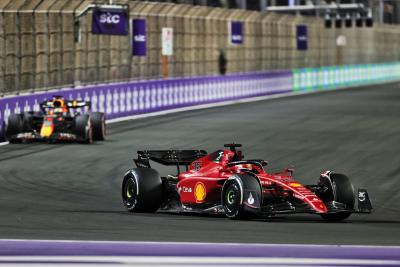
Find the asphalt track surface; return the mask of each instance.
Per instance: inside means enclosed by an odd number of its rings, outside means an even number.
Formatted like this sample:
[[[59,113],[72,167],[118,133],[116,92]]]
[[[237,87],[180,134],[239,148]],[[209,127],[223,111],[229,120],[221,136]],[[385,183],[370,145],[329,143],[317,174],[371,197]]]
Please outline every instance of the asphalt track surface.
[[[399,84],[390,84],[263,101],[173,114],[157,117],[110,124],[108,140],[90,145],[66,144],[20,144],[0,146],[0,238],[32,239],[123,240],[149,241],[232,242],[255,243],[325,244],[400,245],[400,89]],[[331,169],[349,175],[356,187],[368,188],[375,211],[370,215],[354,215],[342,223],[328,223],[314,215],[279,216],[271,219],[248,221],[233,221],[223,217],[167,214],[132,214],[125,211],[121,201],[120,188],[124,172],[132,166],[132,159],[140,149],[205,149],[211,151],[221,148],[223,144],[232,141],[243,144],[246,158],[264,158],[270,162],[269,171],[276,171],[288,165],[295,165],[295,178],[306,184],[315,183],[321,171]]]

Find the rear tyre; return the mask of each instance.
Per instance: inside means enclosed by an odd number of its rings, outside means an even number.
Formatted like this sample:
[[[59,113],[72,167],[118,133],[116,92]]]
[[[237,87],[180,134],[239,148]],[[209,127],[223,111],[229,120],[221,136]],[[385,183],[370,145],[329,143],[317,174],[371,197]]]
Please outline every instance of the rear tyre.
[[[246,214],[245,213],[243,203],[240,203],[242,194],[240,186],[237,181],[233,180],[224,186],[223,192],[222,195],[222,203],[224,210],[226,216],[231,219],[244,219]]]
[[[137,212],[152,213],[157,211],[160,207],[162,203],[163,199],[163,191],[162,182],[161,178],[159,174],[156,170],[149,168],[134,168],[127,172],[123,180],[122,187],[122,196],[123,202],[128,211],[133,212]]]
[[[74,120],[74,134],[77,135],[79,141],[83,143],[89,143],[89,144],[93,142],[92,129],[89,117],[89,115],[84,114],[86,115],[77,115]]]
[[[6,129],[6,137],[10,143],[18,143],[22,141],[20,140],[12,137],[22,132],[23,130],[23,122],[20,114],[10,114],[10,115],[8,118],[8,123]]]
[[[32,114],[28,112],[24,112],[23,115],[22,121],[23,125],[23,130],[24,132],[28,132],[32,131]]]
[[[332,198],[333,196],[333,201],[339,202],[345,204],[347,210],[354,210],[355,198],[354,188],[348,177],[342,174],[331,174],[330,176],[332,184],[330,185],[324,185],[329,188]],[[322,218],[329,221],[341,221],[347,218],[351,215],[351,212],[345,211],[341,212],[326,214],[321,214]]]
[[[34,122],[34,117],[42,117],[42,114],[39,112],[24,112],[22,117],[23,127],[23,131],[26,132],[31,132],[35,129]]]
[[[90,118],[93,134],[93,140],[105,140],[106,133],[106,129],[105,118],[104,113],[98,112],[93,112],[91,113],[90,114]]]

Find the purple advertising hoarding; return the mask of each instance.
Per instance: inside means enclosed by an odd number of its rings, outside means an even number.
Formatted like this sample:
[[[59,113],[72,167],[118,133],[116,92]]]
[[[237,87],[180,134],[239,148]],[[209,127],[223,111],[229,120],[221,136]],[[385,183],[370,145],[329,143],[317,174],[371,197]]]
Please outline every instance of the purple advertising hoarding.
[[[95,34],[119,35],[128,35],[128,22],[129,18],[126,10],[108,10],[102,9],[96,8],[98,9],[94,9],[92,19],[92,33]]]
[[[147,43],[146,24],[146,20],[144,19],[133,19],[132,22],[132,29],[133,33],[132,38],[132,55],[135,56],[146,56],[147,52]]]
[[[305,25],[297,25],[296,37],[297,39],[297,49],[300,50],[307,50],[308,48],[308,41],[307,26]]]
[[[230,40],[231,44],[243,44],[243,23],[239,21],[232,21],[230,24]]]
[[[11,113],[22,113],[26,111],[39,111],[41,102],[55,95],[61,95],[68,99],[80,99],[92,102],[92,111],[104,112],[107,119],[111,119],[135,115],[213,103],[236,100],[267,95],[292,92],[292,71],[277,71],[275,72],[261,72],[221,76],[211,76],[191,78],[160,80],[141,81],[87,86],[79,88],[67,88],[45,92],[40,92],[27,95],[13,96],[0,98],[0,141],[5,134],[5,123]]]

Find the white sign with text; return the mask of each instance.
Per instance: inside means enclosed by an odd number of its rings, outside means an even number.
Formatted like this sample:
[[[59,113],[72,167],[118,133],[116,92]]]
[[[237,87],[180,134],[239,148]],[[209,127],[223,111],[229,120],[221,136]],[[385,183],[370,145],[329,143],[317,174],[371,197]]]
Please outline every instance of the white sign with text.
[[[173,54],[173,28],[162,28],[162,55],[167,56],[172,56]]]

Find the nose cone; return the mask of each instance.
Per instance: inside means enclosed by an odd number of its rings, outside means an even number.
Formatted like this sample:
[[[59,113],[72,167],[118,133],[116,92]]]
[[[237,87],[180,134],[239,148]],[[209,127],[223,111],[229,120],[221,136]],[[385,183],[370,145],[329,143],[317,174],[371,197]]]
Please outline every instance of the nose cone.
[[[52,135],[54,128],[54,127],[53,123],[49,122],[45,122],[47,123],[44,123],[42,127],[40,132],[40,136],[45,138],[46,137],[50,137]]]
[[[326,206],[320,199],[316,197],[312,197],[312,199],[309,199],[309,202],[311,206],[316,212],[321,213],[327,213],[328,211],[327,207]]]

